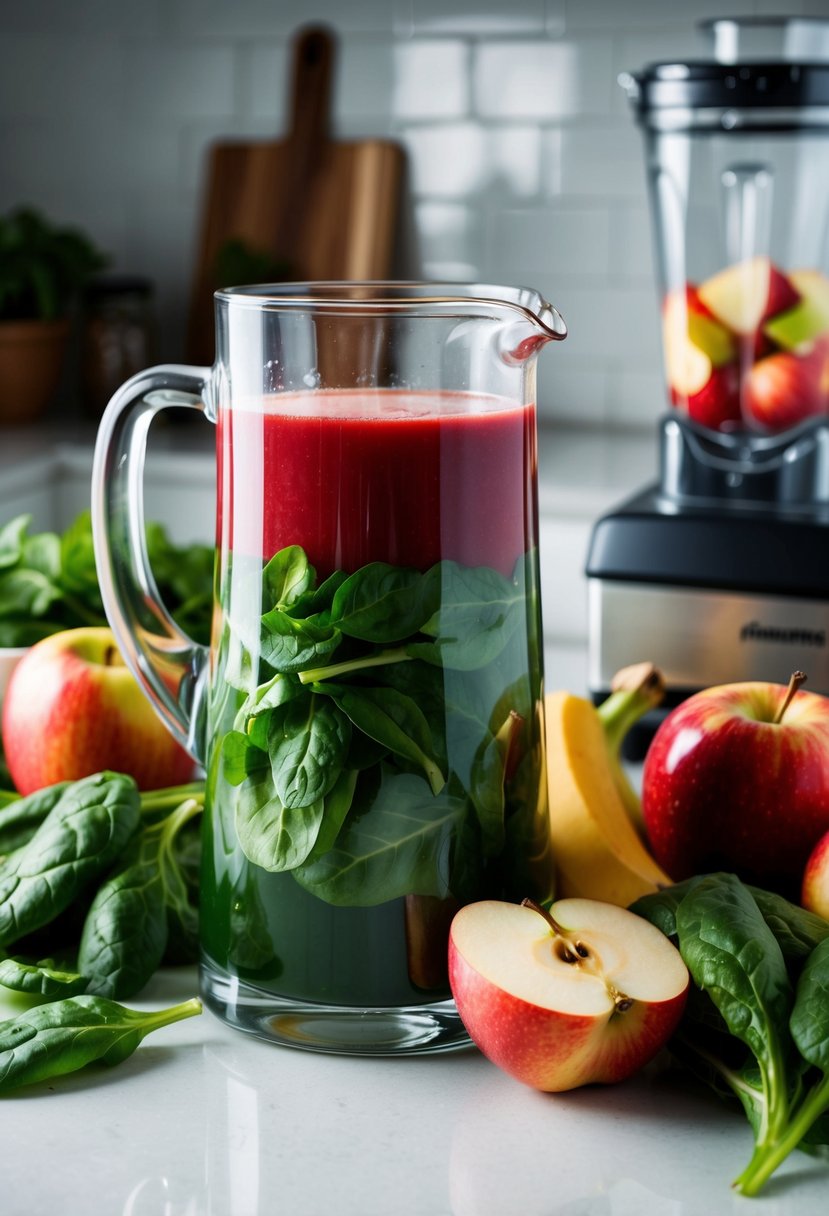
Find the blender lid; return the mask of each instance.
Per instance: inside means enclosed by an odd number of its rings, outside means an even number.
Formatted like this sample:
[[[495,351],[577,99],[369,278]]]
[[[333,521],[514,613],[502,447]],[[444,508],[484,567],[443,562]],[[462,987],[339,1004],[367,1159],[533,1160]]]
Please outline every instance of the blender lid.
[[[764,111],[745,121],[754,131],[764,116],[776,129],[783,125],[789,128],[829,125],[829,62],[795,63],[778,61],[729,64],[711,61],[663,62],[647,65],[639,74],[625,74],[619,78],[640,120],[646,123],[653,117],[674,115],[673,127],[696,126],[703,110],[723,110],[734,117],[721,124],[726,127],[742,125],[736,110]]]

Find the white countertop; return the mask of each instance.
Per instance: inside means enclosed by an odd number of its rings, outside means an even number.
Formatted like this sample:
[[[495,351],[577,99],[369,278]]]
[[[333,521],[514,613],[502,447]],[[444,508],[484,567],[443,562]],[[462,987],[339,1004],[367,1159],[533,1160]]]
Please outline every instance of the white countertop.
[[[448,1056],[370,1060],[319,1055],[273,1046],[227,1028],[208,1012],[155,1033],[129,1060],[111,1070],[94,1068],[3,1099],[3,1216],[328,1216],[683,1216],[716,1216],[754,1212],[777,1216],[823,1216],[829,1191],[828,1166],[798,1153],[788,1160],[757,1201],[734,1196],[729,1185],[751,1154],[751,1135],[745,1120],[670,1072],[664,1060],[626,1084],[553,1095],[538,1094],[505,1076],[473,1049]],[[186,998],[196,992],[196,971],[163,972],[134,1006],[156,1007]]]

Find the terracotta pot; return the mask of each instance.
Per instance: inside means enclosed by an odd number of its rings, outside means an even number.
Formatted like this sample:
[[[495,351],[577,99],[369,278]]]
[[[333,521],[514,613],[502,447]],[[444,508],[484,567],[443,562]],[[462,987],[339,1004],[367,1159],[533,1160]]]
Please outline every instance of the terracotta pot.
[[[57,392],[63,368],[69,334],[69,320],[61,319],[54,321],[29,320],[0,322],[0,423],[22,423],[38,418],[44,411]]]

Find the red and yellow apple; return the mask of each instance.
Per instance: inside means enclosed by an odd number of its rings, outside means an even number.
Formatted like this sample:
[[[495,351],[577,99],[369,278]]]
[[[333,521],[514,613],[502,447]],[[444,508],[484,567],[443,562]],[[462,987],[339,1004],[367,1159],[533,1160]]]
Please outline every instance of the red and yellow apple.
[[[800,902],[805,909],[829,920],[829,830],[816,843],[807,861],[803,874]]]
[[[642,810],[651,851],[661,866],[677,880],[705,871],[727,869],[751,881],[797,899],[805,863],[817,840],[829,829],[829,698],[799,689],[795,676],[789,686],[764,682],[747,682],[712,687],[691,696],[668,714],[655,734],[645,758],[642,782]]]
[[[689,974],[676,948],[657,928],[625,909],[593,900],[575,898],[556,901],[548,913],[534,905],[487,901],[464,906],[452,921],[449,944],[449,979],[458,1012],[473,1041],[490,1060],[518,1080],[543,1091],[558,1092],[586,1084],[620,1082],[645,1065],[667,1042],[681,1018],[689,987]]]
[[[142,790],[180,784],[191,779],[194,766],[192,758],[173,738],[149,703],[121,657],[109,628],[81,628],[57,633],[33,645],[14,670],[4,698],[2,714],[2,738],[8,768],[17,790],[23,795],[58,781],[74,780],[105,769],[131,773]]]

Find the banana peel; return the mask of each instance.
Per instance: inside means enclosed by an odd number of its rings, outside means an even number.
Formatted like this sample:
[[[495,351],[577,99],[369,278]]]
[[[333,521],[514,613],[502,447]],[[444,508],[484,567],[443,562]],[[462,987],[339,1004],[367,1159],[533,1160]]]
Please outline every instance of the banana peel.
[[[647,850],[632,821],[619,788],[612,747],[600,712],[588,701],[563,690],[547,696],[545,705],[551,841],[557,874],[557,897],[584,897],[626,906],[645,894],[654,892],[673,883]],[[621,707],[630,708],[630,695],[616,704],[618,714]],[[639,711],[629,723],[644,712],[641,701]],[[606,714],[616,722],[616,715]]]

